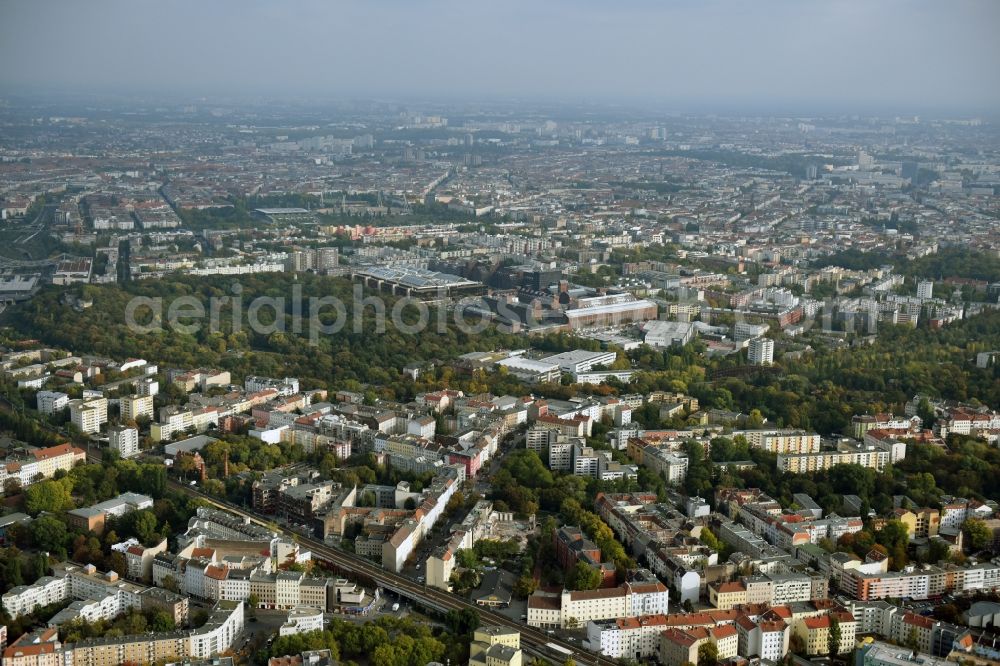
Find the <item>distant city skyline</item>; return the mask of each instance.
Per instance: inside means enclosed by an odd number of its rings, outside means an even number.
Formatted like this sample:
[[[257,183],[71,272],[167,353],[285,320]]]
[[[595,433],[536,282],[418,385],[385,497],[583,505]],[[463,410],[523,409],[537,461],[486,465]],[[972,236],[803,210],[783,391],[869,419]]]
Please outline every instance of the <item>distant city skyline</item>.
[[[983,0],[932,3],[919,0],[755,3],[630,0],[619,3],[515,0],[501,4],[439,0],[423,2],[276,2],[272,0],[157,3],[119,0],[82,3],[63,1],[32,3],[0,0],[0,80],[5,96],[42,91],[180,93],[195,95],[304,95],[330,99],[357,96],[446,99],[523,97],[551,101],[644,104],[679,110],[747,110],[802,112],[950,111],[989,114],[1000,107],[1000,43],[993,34],[1000,23],[1000,4]]]

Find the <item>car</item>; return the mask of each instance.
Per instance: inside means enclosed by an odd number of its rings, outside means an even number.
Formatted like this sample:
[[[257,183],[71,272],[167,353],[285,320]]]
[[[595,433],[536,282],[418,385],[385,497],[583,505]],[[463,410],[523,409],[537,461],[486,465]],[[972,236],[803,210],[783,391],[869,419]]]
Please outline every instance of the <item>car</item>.
[[[391,608],[392,612],[397,612],[399,609],[399,603],[397,602],[398,603],[394,603]]]

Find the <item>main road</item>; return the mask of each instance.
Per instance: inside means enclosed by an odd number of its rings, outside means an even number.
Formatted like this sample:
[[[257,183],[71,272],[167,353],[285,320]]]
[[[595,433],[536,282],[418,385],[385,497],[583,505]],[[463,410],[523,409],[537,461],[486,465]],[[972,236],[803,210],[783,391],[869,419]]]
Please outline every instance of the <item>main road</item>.
[[[553,644],[572,652],[577,663],[593,664],[597,666],[615,666],[616,661],[584,650],[579,646],[536,628],[519,623],[498,613],[479,607],[471,602],[440,590],[415,583],[411,580],[398,574],[390,572],[362,557],[333,548],[314,538],[305,536],[275,524],[264,516],[260,516],[235,505],[204,493],[199,489],[169,480],[169,485],[176,490],[195,496],[214,506],[277,531],[307,547],[317,558],[333,564],[344,572],[360,574],[371,579],[379,586],[398,591],[406,596],[431,607],[449,610],[476,610],[484,624],[496,625],[519,631],[522,643],[535,652],[561,661],[566,655],[556,653],[547,644]]]

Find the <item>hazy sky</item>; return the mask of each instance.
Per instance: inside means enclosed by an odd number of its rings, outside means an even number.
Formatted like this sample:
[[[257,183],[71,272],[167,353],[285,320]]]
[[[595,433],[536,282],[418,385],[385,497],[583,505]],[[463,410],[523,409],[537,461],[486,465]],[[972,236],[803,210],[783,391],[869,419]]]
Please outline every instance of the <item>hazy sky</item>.
[[[1000,111],[1000,2],[993,0],[748,0],[744,2],[707,0],[158,0],[0,0],[0,94],[27,91],[27,86],[59,90],[155,90],[265,94],[300,93],[467,98],[519,96],[601,101],[653,100],[682,105],[801,107],[916,108],[944,107]]]

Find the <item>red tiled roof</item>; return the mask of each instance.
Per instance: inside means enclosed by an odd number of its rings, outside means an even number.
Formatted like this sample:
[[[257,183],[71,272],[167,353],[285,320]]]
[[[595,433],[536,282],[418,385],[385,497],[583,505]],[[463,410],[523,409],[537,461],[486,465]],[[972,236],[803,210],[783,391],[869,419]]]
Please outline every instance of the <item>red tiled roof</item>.
[[[816,629],[829,628],[831,625],[830,618],[826,615],[806,618],[803,621],[805,625],[808,629]]]
[[[719,593],[725,593],[746,591],[745,586],[740,581],[724,582],[718,586],[717,591]]]
[[[718,640],[733,636],[737,634],[737,629],[732,625],[723,625],[712,628],[710,631],[713,637]]]

